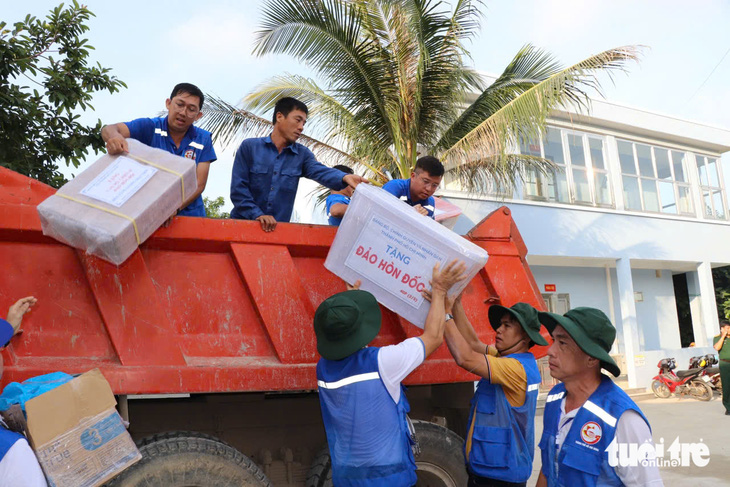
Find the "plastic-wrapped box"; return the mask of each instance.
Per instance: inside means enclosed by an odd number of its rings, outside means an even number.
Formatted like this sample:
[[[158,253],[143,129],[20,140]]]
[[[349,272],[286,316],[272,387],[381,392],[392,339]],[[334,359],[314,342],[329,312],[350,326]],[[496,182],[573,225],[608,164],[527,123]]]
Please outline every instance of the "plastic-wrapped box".
[[[326,268],[347,282],[353,283],[358,279],[362,281],[361,289],[371,292],[381,304],[419,327],[423,327],[430,305],[421,295],[422,289],[430,289],[429,282],[434,264],[439,261],[443,266],[455,258],[465,261],[468,277],[453,287],[449,295],[460,293],[468,283],[487,262],[488,256],[486,251],[433,220],[421,215],[410,206],[382,189],[361,183],[354,194],[325,261]]]
[[[117,265],[123,263],[135,250],[144,241],[168,219],[197,188],[195,162],[143,144],[133,139],[127,139],[129,150],[128,155],[103,156],[38,206],[43,233],[71,246],[85,251]]]

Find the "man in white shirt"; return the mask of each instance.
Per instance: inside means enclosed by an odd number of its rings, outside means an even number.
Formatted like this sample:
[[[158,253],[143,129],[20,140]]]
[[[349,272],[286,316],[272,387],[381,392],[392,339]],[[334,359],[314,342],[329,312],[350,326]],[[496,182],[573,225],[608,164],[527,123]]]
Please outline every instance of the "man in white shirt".
[[[29,487],[47,487],[45,477],[34,453],[23,436],[7,429],[5,424],[0,419],[0,486]],[[19,331],[23,317],[37,301],[35,297],[29,296],[19,300],[10,307],[6,320],[0,319],[0,347],[5,347],[13,336]],[[2,376],[3,364],[0,354],[0,377]]]
[[[321,409],[331,457],[333,484],[339,487],[367,487],[371,486],[410,487],[416,483],[416,468],[411,446],[412,437],[406,416],[409,406],[400,382],[442,344],[445,323],[444,297],[452,286],[465,278],[465,263],[453,261],[441,271],[437,263],[432,274],[433,301],[421,336],[407,339],[398,344],[379,348],[366,346],[378,335],[381,324],[381,314],[379,306],[372,294],[355,289],[333,295],[320,305],[315,314],[314,322],[318,351],[322,357],[316,366]]]

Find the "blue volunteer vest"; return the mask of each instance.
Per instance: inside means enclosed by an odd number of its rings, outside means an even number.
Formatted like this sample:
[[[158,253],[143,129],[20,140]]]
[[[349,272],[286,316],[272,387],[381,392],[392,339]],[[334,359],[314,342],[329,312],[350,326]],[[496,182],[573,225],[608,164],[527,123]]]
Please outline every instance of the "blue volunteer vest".
[[[467,456],[465,444],[465,455],[469,472],[477,476],[509,482],[526,482],[531,475],[534,452],[534,422],[539,386],[541,379],[535,358],[531,353],[521,353],[507,356],[519,361],[524,368],[527,380],[527,389],[524,404],[518,407],[511,406],[501,386],[493,384],[485,379],[480,380],[471,404],[468,431],[473,431],[472,436],[471,449]]]
[[[556,464],[556,441],[561,411],[561,403],[565,395],[565,386],[561,383],[552,388],[547,398],[544,413],[544,430],[539,444],[542,460],[542,472],[546,476],[549,487],[600,486],[620,486],[624,485],[608,462],[607,448],[614,438],[618,420],[625,411],[633,410],[639,413],[648,425],[646,418],[631,398],[608,377],[603,374],[601,384],[579,410],[574,419],[557,458],[558,468]]]
[[[337,487],[411,486],[416,483],[415,463],[411,448],[406,417],[409,406],[403,390],[396,405],[379,376],[377,359],[379,348],[371,347],[362,349],[346,358],[338,361],[320,359],[317,368],[318,387],[323,420],[332,462],[332,482]]]

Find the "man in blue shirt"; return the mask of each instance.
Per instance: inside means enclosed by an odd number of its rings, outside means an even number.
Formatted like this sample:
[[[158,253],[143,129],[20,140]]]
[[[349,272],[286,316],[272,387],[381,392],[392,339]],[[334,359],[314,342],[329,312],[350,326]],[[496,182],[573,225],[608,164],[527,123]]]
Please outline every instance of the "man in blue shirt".
[[[435,201],[433,195],[438,188],[444,174],[444,168],[441,162],[436,157],[430,156],[424,156],[418,159],[414,170],[411,174],[410,179],[397,179],[387,182],[382,188],[413,207],[420,213],[425,216],[433,218],[435,205]]]
[[[231,197],[234,207],[231,213],[232,218],[252,220],[259,221],[263,230],[267,232],[273,231],[279,221],[286,222],[290,221],[300,177],[312,179],[331,189],[341,190],[348,185],[354,187],[361,182],[368,182],[366,178],[353,174],[347,174],[318,162],[310,150],[296,142],[301,135],[307,119],[308,110],[305,104],[293,98],[285,97],[277,101],[274,111],[272,133],[266,137],[245,139],[236,153],[232,172],[231,189]]]
[[[206,217],[202,195],[207,183],[210,163],[217,159],[213,146],[210,132],[194,126],[193,123],[201,118],[204,95],[197,86],[187,83],[180,83],[173,88],[170,98],[166,100],[167,116],[152,119],[148,118],[140,118],[130,122],[107,125],[102,128],[101,135],[107,145],[107,150],[110,155],[120,154],[128,152],[128,146],[125,139],[131,137],[147,145],[168,151],[173,154],[196,161],[197,189],[181,206],[178,215]]]
[[[347,187],[340,191],[332,190],[331,194],[327,197],[325,202],[329,225],[335,226],[339,226],[350,202],[354,189],[348,185]],[[347,174],[353,174],[353,171],[350,167],[342,165],[336,165],[333,167]]]

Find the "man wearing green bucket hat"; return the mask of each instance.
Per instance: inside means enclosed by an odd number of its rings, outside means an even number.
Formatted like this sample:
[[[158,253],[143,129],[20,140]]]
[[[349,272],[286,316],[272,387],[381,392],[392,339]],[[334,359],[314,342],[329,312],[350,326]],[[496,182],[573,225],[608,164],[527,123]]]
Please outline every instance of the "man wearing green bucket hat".
[[[452,286],[465,278],[465,263],[452,261],[442,270],[436,264],[432,274],[432,292],[438,299],[431,305],[422,336],[409,338],[398,344],[379,348],[366,346],[378,335],[381,324],[381,314],[379,306],[372,294],[356,289],[336,294],[325,300],[315,312],[314,323],[318,351],[322,357],[316,366],[320,403],[331,459],[333,484],[338,487],[413,486],[416,482],[416,468],[411,446],[412,439],[406,415],[410,409],[400,382],[442,344],[444,327],[444,297]]]
[[[488,311],[489,322],[496,333],[495,347],[491,347],[481,342],[465,313],[459,296],[454,302],[446,301],[447,319],[445,335],[448,346],[458,365],[481,377],[472,400],[464,451],[470,487],[493,486],[503,487],[524,486],[531,475],[534,452],[534,421],[539,386],[541,379],[535,358],[528,350],[535,344],[546,346],[546,340],[541,336],[537,310],[527,303],[517,303],[510,308],[493,304]],[[453,321],[450,314],[453,308]]]
[[[603,368],[615,376],[620,376],[620,369],[609,353],[617,333],[607,316],[596,308],[578,307],[562,315],[550,313],[539,313],[540,320],[552,335],[554,341],[548,352],[551,375],[562,382],[554,387],[547,396],[543,418],[544,428],[539,445],[543,462],[537,487],[610,485],[663,486],[656,462],[649,422],[634,401],[607,376],[600,372]],[[625,458],[617,453],[621,449],[632,453],[638,458]],[[652,448],[638,448],[646,443]]]

